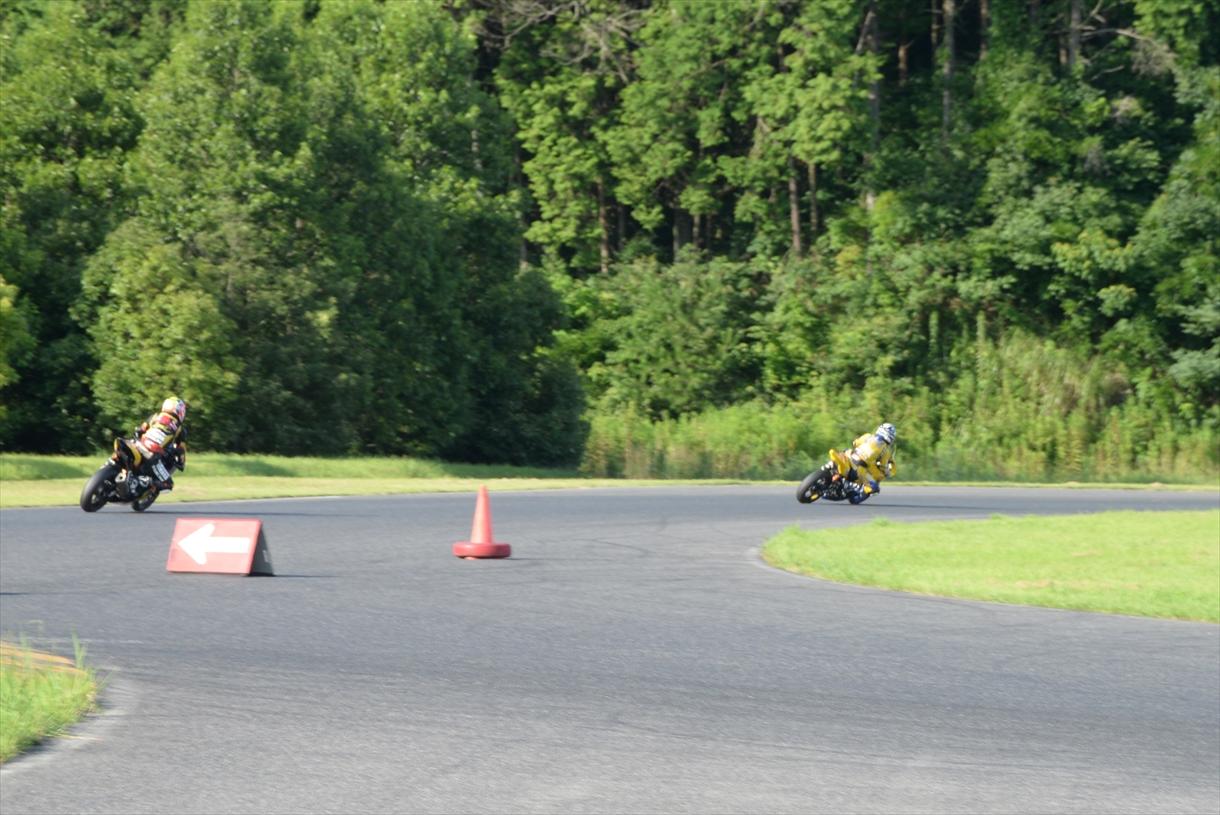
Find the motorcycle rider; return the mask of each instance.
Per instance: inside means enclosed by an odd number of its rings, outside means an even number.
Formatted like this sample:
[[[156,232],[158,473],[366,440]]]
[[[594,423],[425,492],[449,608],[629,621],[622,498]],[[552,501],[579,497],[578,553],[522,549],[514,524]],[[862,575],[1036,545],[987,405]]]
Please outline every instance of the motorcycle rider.
[[[174,395],[164,400],[159,411],[153,414],[135,430],[135,447],[147,464],[146,470],[152,471],[155,485],[159,491],[171,491],[173,487],[172,473],[174,469],[185,470],[185,443],[186,431],[184,425],[187,403]]]
[[[847,474],[845,488],[849,495],[850,504],[859,504],[871,495],[880,492],[880,481],[887,477],[896,475],[895,451],[896,429],[893,424],[887,422],[880,424],[872,434],[866,433],[855,439],[851,450],[843,451],[851,466]]]

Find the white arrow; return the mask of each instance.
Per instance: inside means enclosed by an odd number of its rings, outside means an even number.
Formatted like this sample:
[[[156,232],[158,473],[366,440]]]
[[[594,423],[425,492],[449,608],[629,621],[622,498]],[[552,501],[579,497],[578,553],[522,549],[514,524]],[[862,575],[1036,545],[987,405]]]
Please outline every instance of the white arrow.
[[[199,565],[206,564],[208,553],[245,554],[249,551],[250,540],[246,537],[232,537],[212,536],[215,529],[215,523],[207,523],[178,542],[178,546]]]

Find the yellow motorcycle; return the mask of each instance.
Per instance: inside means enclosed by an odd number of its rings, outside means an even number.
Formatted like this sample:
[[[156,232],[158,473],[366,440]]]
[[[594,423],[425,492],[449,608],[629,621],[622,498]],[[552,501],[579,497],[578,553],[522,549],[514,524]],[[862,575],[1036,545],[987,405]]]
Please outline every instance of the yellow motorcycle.
[[[820,468],[810,473],[801,481],[796,494],[798,502],[806,504],[822,499],[833,501],[847,500],[853,503],[858,503],[868,496],[867,488],[863,498],[847,489],[853,474],[854,465],[845,451],[829,449],[829,461]]]

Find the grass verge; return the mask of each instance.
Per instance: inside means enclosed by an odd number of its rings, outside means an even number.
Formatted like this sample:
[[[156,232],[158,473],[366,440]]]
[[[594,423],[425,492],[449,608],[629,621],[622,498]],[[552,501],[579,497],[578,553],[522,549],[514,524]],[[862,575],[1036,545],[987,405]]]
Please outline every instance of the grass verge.
[[[499,465],[471,465],[401,457],[334,458],[196,453],[189,456],[187,471],[175,478],[175,491],[159,497],[158,503],[333,495],[360,495],[474,491],[481,483],[493,488],[522,490],[609,486],[635,486],[658,482],[582,478],[576,471]],[[85,482],[107,456],[58,456],[0,453],[0,508],[75,505]],[[705,483],[740,483],[725,480]]]
[[[330,458],[210,453],[191,453],[188,470],[175,479],[175,491],[159,498],[158,503],[331,495],[358,495],[472,491],[485,482],[491,488],[520,490],[701,484],[790,483],[786,481],[752,481],[745,479],[662,480],[585,477],[573,470],[451,463],[403,457]],[[94,456],[56,456],[0,452],[0,508],[75,505],[86,480],[107,456],[101,452]],[[1196,485],[1135,484],[1021,484],[986,482],[965,482],[935,486],[1052,486],[1062,488],[1215,489]],[[908,486],[929,485],[925,482],[903,481]]]
[[[452,478],[580,478],[578,471],[549,468],[452,463],[408,457],[376,456],[342,458],[193,452],[188,455],[188,474],[195,477],[278,477],[305,478],[386,479]],[[107,450],[91,456],[0,453],[0,479],[8,481],[79,478],[83,481],[110,455]]]
[[[84,648],[77,642],[75,661],[34,651],[25,646],[0,642],[0,764],[42,740],[57,735],[92,709],[96,698],[97,684],[94,674],[84,663]]]
[[[1000,516],[981,521],[954,521],[907,524],[880,519],[856,528],[813,531],[790,527],[766,543],[762,557],[774,567],[836,581],[916,593],[1009,603],[1220,623],[1220,510],[1194,512],[1115,512],[1086,515],[1017,518]]]
[[[274,477],[195,477],[190,473],[175,477],[175,489],[157,499],[158,506],[168,503],[294,497],[356,495],[377,495],[448,492],[473,492],[482,484],[493,490],[529,490],[693,484],[731,484],[744,482],[730,480],[693,482],[671,481],[667,482],[602,479],[566,479],[428,478],[414,479]],[[76,505],[86,480],[78,479],[0,481],[0,508]]]

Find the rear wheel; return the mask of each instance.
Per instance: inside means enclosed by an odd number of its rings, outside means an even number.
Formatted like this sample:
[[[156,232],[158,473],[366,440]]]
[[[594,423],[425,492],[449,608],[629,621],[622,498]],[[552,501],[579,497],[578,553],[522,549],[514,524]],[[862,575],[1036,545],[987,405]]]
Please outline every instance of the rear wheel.
[[[90,477],[82,491],[80,498],[80,507],[86,512],[95,512],[107,503],[108,499],[114,488],[113,480],[121,468],[116,463],[109,463],[98,470]]]

